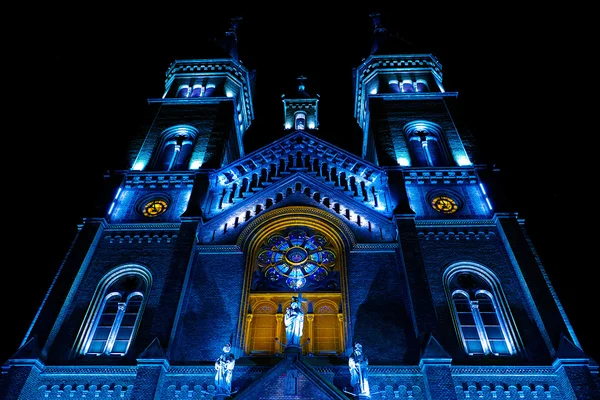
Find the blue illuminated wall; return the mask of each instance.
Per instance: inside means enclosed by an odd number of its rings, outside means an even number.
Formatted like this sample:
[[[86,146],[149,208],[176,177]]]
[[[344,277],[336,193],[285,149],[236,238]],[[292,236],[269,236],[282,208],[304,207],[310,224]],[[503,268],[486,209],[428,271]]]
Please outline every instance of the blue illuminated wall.
[[[464,144],[447,105],[457,94],[444,90],[440,62],[431,54],[373,52],[354,70],[354,117],[362,132],[360,155],[326,141],[317,130],[318,98],[301,91],[284,99],[284,124],[277,140],[247,154],[243,139],[254,118],[251,75],[239,61],[232,41],[220,57],[174,61],[168,70],[163,97],[148,101],[156,112],[143,138],[134,140],[127,169],[115,172],[105,215],[85,219],[19,349],[4,363],[0,380],[0,397],[8,399],[109,398],[145,399],[222,399],[216,394],[214,362],[227,342],[236,358],[231,399],[353,399],[347,360],[356,341],[361,343],[369,359],[370,392],[360,399],[592,399],[600,397],[597,362],[584,353],[517,214],[498,205],[488,189],[494,182]],[[321,234],[331,257],[329,280],[305,286],[306,335],[301,349],[284,347],[283,313],[294,292],[265,271],[285,257],[287,265],[277,264],[279,273],[306,268],[304,257],[294,258],[278,235],[289,235],[293,228],[305,229],[308,237]],[[297,112],[304,110],[310,126],[295,125]],[[325,250],[311,248],[314,262]],[[264,251],[280,252],[275,257],[261,257]],[[311,247],[296,245],[296,256]]]

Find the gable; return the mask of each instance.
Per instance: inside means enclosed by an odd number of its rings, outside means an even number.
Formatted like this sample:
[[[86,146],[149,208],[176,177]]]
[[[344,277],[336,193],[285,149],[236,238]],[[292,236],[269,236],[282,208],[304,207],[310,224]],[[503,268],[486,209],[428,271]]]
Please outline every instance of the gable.
[[[260,216],[265,215],[270,212],[278,212],[282,209],[299,206],[303,206],[309,214],[326,213],[347,226],[361,242],[394,242],[395,229],[391,221],[391,213],[378,210],[371,204],[348,193],[336,189],[315,177],[304,172],[297,172],[264,188],[259,192],[247,199],[243,198],[223,206],[218,214],[213,213],[213,218],[206,221],[203,225],[205,237],[201,238],[201,242],[206,243],[233,242],[246,227]]]
[[[294,132],[276,142],[214,172],[209,177],[211,192],[202,208],[206,226],[217,232],[240,227],[267,209],[293,204],[310,205],[329,211],[358,226],[369,226],[369,221],[377,221],[378,226],[391,220],[392,211],[386,173],[380,168],[305,132]]]

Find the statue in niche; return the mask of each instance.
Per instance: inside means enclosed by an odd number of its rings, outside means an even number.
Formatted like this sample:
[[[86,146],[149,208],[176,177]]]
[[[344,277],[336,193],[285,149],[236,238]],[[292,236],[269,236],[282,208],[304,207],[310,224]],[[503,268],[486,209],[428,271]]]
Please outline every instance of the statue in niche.
[[[370,393],[368,378],[368,360],[365,354],[363,353],[361,344],[357,342],[354,345],[354,350],[349,358],[349,367],[351,378],[351,383],[353,387],[354,393],[355,396],[364,395],[369,395]]]
[[[235,364],[235,356],[231,352],[231,343],[226,343],[223,348],[223,353],[218,358],[215,363],[216,374],[215,375],[215,383],[217,394],[225,394],[229,395],[231,393],[232,375]]]
[[[300,347],[300,339],[302,335],[304,320],[304,313],[301,306],[301,303],[307,301],[301,298],[301,293],[297,296],[292,296],[292,300],[285,313],[284,321],[286,329],[286,341],[287,339],[286,347]]]

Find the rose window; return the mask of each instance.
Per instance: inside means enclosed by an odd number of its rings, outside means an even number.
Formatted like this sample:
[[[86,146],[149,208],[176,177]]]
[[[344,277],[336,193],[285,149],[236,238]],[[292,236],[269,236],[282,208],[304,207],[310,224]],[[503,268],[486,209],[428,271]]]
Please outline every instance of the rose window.
[[[305,286],[308,280],[315,282],[323,281],[333,269],[336,257],[332,251],[325,248],[328,242],[322,235],[308,235],[304,230],[292,230],[286,237],[280,234],[273,235],[268,239],[264,249],[258,254],[258,265],[267,280],[274,282],[285,280],[285,284],[292,289],[299,289]]]

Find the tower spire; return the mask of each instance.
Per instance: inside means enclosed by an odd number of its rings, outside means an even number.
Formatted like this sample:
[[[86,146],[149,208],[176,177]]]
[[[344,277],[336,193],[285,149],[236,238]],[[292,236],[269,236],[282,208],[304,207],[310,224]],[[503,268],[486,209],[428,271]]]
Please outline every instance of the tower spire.
[[[296,78],[298,82],[297,91],[296,95],[288,99],[282,94],[284,109],[284,129],[307,130],[311,130],[318,129],[318,93],[315,98],[307,92],[305,82],[308,78],[302,74]]]
[[[371,50],[371,54],[375,54],[379,48],[381,48],[386,40],[388,39],[389,35],[388,31],[381,23],[380,13],[374,12],[369,15],[372,19],[374,30],[374,36]]]
[[[236,59],[234,60],[239,60],[238,56],[237,37],[237,31],[239,26],[239,22],[243,18],[238,16],[231,18],[230,22],[230,26],[228,30],[225,34],[226,37],[225,42],[226,40],[225,46],[231,58]]]
[[[301,94],[306,94],[305,86],[304,82],[305,82],[307,78],[305,76],[301,75],[297,78],[297,79],[299,83],[298,86],[298,92]]]

